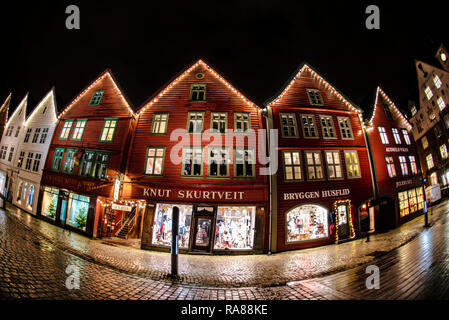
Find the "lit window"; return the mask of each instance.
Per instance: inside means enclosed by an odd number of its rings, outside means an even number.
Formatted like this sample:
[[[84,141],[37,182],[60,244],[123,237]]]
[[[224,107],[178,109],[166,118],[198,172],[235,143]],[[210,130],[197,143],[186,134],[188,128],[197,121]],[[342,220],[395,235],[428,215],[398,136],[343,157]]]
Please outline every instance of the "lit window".
[[[114,137],[114,135],[116,128],[118,120],[116,119],[105,119],[102,131],[100,138],[100,142],[112,142]]]
[[[336,133],[334,127],[334,122],[333,124],[332,116],[320,116],[321,127],[322,129],[323,138],[327,139],[328,138],[336,138]]]
[[[282,137],[297,137],[298,135],[296,119],[296,117],[294,113],[289,114],[283,113],[280,114],[280,118],[282,129]]]
[[[387,170],[390,178],[396,177],[396,172],[393,157],[391,156],[387,156],[385,157],[387,168]]]
[[[203,112],[189,112],[188,115],[188,133],[201,133],[203,129],[203,125],[204,117]]]
[[[37,172],[38,172],[40,164],[40,161],[42,157],[42,154],[36,153],[34,159],[34,161],[32,171]]]
[[[319,151],[306,151],[305,154],[306,160],[307,174],[308,180],[321,180],[324,178],[323,173],[323,169],[321,157],[321,152]]]
[[[431,185],[437,185],[438,183],[438,179],[437,174],[438,173],[434,172],[430,175],[430,179]]]
[[[209,152],[208,161],[209,165],[208,170],[208,175],[211,177],[229,177],[229,153],[227,148],[215,147],[209,147]]]
[[[248,250],[253,248],[255,223],[256,211],[256,207],[241,207],[231,206],[227,207],[221,206],[217,206],[217,213],[215,239],[214,249]]]
[[[149,147],[147,150],[145,173],[147,175],[162,175],[163,173],[164,164],[165,152],[165,148],[161,147]]]
[[[235,164],[234,173],[235,177],[241,177],[243,178],[248,177],[250,178],[255,176],[255,160],[254,149],[246,148],[235,148]]]
[[[433,96],[433,94],[429,86],[428,85],[425,89],[425,93],[428,100],[430,100]]]
[[[382,143],[383,144],[388,144],[389,142],[385,127],[378,126],[378,128],[380,136]]]
[[[300,155],[300,151],[283,151],[284,169],[284,176],[286,181],[298,180],[302,180],[301,159]]]
[[[24,139],[24,143],[28,143],[32,130],[32,128],[28,128],[25,135]]]
[[[439,77],[437,77],[439,76],[435,74],[433,80],[436,87],[437,88],[439,89],[442,85],[442,83]]]
[[[401,141],[398,129],[394,128],[392,130],[394,138],[396,144],[401,144]]]
[[[407,145],[411,145],[411,141],[408,133],[406,129],[402,129],[403,136],[405,141]]]
[[[73,123],[73,120],[66,120],[63,125],[59,139],[62,140],[67,140]]]
[[[426,159],[427,167],[429,170],[433,168],[434,166],[434,164],[432,154],[430,154],[426,156]]]
[[[76,140],[78,141],[82,139],[83,134],[86,124],[87,120],[85,119],[81,119],[83,120],[77,120],[71,138],[71,140]]]
[[[341,138],[344,140],[353,139],[353,134],[349,118],[347,117],[338,117],[338,123],[340,128]]]
[[[422,145],[423,149],[427,149],[429,145],[428,142],[427,138],[425,135],[421,140]]]
[[[95,106],[99,105],[102,99],[104,92],[104,90],[98,90],[100,91],[95,91],[89,103],[89,106]]]
[[[320,206],[311,204],[302,205],[287,212],[286,217],[287,234],[286,241],[289,242],[294,242],[307,241],[324,238],[328,238],[328,211],[324,208]]]
[[[332,180],[336,179],[340,179],[343,178],[342,168],[341,163],[340,156],[340,152],[338,151],[327,151],[325,152],[326,158],[328,177],[328,179]]]
[[[402,174],[404,176],[408,175],[408,170],[407,161],[405,156],[399,156],[399,160]]]
[[[191,101],[206,101],[206,84],[192,84],[191,87]]]
[[[323,105],[323,100],[319,90],[313,89],[307,89],[307,92],[310,104],[313,105]]]
[[[75,157],[78,151],[77,149],[67,149],[67,150],[64,161],[63,168],[63,172],[68,174],[72,174],[74,170],[75,164]]]
[[[174,204],[169,204],[157,203],[155,208],[154,215],[152,242],[153,245],[165,246],[170,247],[172,238],[171,233],[170,221],[172,220],[173,208],[175,206],[179,208],[179,229],[178,242],[179,248],[188,248],[189,244],[191,220],[193,207],[192,205]]]
[[[445,158],[446,160],[448,156],[447,148],[445,144],[444,144],[440,146],[440,151],[441,157],[444,161]]]
[[[348,178],[360,178],[361,174],[359,162],[358,155],[357,151],[345,151],[345,154],[346,166]]]
[[[418,174],[418,170],[416,162],[415,156],[409,156],[410,166],[412,175],[413,174]]]
[[[183,169],[182,176],[202,176],[203,173],[202,168],[203,161],[202,158],[202,151],[201,147],[188,147],[183,149]]]
[[[251,132],[249,131],[251,127],[250,118],[250,114],[248,113],[234,113],[234,132],[239,133],[247,133]]]
[[[438,105],[440,110],[443,110],[446,106],[446,104],[443,98],[442,97],[438,97],[437,102]]]
[[[303,134],[305,138],[316,138],[317,136],[317,132],[316,128],[315,119],[314,115],[301,115],[302,123]]]
[[[167,113],[155,113],[153,116],[153,120],[151,133],[154,134],[165,134],[167,133],[168,119],[169,114]]]
[[[225,112],[212,112],[211,115],[211,132],[214,133],[218,133],[222,134],[226,133],[227,127],[227,113]]]

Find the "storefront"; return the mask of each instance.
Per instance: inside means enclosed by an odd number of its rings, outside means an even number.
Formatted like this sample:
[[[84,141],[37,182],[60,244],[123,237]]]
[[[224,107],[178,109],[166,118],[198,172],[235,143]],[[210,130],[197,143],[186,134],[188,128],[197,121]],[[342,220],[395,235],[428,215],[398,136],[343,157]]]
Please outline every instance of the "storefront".
[[[1,171],[0,172],[0,195],[1,197],[6,198],[7,192],[7,184],[8,178],[7,174]]]

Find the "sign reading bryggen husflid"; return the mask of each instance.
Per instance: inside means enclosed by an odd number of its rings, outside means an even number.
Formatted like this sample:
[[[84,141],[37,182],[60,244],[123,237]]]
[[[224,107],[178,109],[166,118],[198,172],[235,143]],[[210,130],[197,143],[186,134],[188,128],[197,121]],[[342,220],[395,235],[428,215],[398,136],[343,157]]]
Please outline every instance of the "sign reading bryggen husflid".
[[[171,243],[171,223],[173,206],[179,206],[180,212],[179,245],[181,252],[262,252],[267,240],[265,224],[268,210],[268,189],[267,176],[260,174],[261,166],[258,153],[265,155],[265,140],[257,132],[264,126],[261,110],[203,61],[199,60],[180,74],[145,103],[138,112],[138,120],[130,151],[123,196],[132,201],[146,200],[147,209],[141,223],[142,235],[141,240],[142,248],[168,250]]]

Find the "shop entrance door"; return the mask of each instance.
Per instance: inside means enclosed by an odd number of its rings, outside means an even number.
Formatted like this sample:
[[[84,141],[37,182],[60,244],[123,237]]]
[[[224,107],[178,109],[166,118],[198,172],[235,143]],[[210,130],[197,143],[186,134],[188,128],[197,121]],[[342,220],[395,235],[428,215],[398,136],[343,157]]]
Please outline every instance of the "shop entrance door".
[[[211,207],[197,206],[194,211],[194,221],[193,225],[194,229],[192,242],[191,251],[210,253],[211,251],[211,246],[213,238],[214,227],[215,213],[215,208]]]
[[[350,228],[349,221],[350,217],[349,212],[350,208],[348,202],[342,202],[344,203],[339,203],[337,206],[337,213],[338,235],[338,239],[341,240],[348,239],[350,236]]]
[[[61,226],[65,226],[66,222],[67,212],[68,199],[69,195],[67,192],[61,190],[59,196],[57,208],[56,220],[56,224]]]

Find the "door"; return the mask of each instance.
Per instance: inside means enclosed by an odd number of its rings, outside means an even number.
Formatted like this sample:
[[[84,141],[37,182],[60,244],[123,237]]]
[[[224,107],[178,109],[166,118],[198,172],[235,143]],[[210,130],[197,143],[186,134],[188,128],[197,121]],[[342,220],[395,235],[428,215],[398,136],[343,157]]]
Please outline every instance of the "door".
[[[214,228],[215,212],[215,207],[207,207],[197,206],[194,212],[194,223],[193,225],[194,229],[192,242],[191,251],[204,252],[210,253],[212,244]]]
[[[66,222],[67,212],[67,208],[69,193],[61,190],[59,195],[57,211],[56,217],[55,221],[57,225],[64,226],[65,226]]]
[[[344,203],[339,203],[337,206],[337,215],[338,235],[338,239],[341,240],[348,239],[350,236],[350,232],[349,217],[350,219],[349,210],[350,210],[348,202],[342,202]]]

